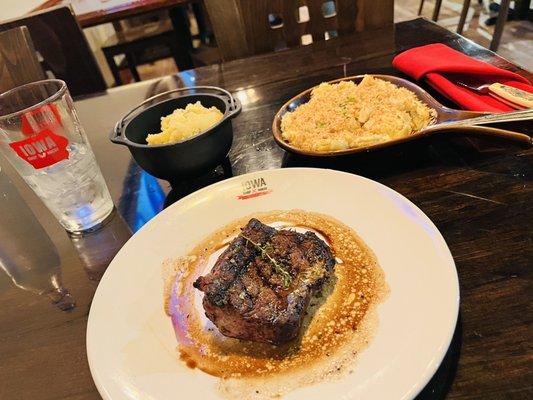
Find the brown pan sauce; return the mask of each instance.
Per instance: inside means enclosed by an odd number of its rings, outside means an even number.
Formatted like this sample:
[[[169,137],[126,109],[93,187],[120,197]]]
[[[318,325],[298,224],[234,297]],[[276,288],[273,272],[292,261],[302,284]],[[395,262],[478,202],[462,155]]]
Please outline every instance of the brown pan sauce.
[[[191,368],[197,368],[211,375],[226,379],[260,378],[264,379],[314,367],[335,371],[343,369],[347,361],[353,359],[368,343],[375,328],[377,304],[386,296],[387,288],[383,273],[374,255],[353,230],[339,221],[326,215],[298,210],[276,211],[254,214],[238,220],[214,232],[201,242],[186,257],[167,263],[169,272],[166,287],[166,313],[172,317],[178,340],[180,358]],[[314,231],[325,239],[333,251],[337,261],[333,275],[325,284],[321,293],[312,298],[298,338],[292,342],[279,346],[233,339],[221,335],[213,324],[204,317],[200,298],[191,284],[198,276],[205,273],[209,258],[217,250],[221,251],[253,216],[262,222],[286,229],[297,227]],[[325,378],[324,372],[316,375]]]

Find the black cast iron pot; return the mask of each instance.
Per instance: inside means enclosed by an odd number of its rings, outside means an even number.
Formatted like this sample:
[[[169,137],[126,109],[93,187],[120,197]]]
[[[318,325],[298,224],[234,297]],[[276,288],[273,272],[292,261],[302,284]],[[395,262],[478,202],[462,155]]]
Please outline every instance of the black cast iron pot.
[[[149,98],[125,115],[116,125],[110,139],[114,143],[127,146],[136,162],[145,170],[153,176],[173,182],[201,175],[223,163],[231,148],[233,137],[231,118],[235,117],[241,110],[241,104],[227,91],[218,87],[204,86],[174,89]],[[161,117],[171,114],[176,108],[184,108],[189,104],[198,101],[206,108],[214,106],[223,113],[223,119],[214,126],[192,138],[177,143],[161,145],[150,145],[146,144],[146,138],[149,133],[155,133],[160,131]],[[167,99],[148,106],[153,101],[174,93],[184,93],[194,92]]]

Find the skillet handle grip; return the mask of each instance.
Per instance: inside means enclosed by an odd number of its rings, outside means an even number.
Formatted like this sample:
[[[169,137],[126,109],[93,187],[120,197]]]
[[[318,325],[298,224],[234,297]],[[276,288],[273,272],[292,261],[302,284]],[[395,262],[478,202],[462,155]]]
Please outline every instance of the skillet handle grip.
[[[517,88],[499,83],[495,83],[488,87],[489,91],[493,93],[497,96],[502,98],[526,109],[530,109],[533,108],[533,94]]]

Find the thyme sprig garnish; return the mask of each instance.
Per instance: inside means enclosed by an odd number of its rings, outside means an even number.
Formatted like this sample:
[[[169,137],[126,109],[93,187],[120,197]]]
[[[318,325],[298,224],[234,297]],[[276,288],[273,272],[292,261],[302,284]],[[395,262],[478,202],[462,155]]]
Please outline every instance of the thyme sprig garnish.
[[[292,278],[288,271],[279,263],[268,253],[267,247],[262,246],[243,234],[241,235],[245,240],[253,245],[256,249],[260,251],[262,258],[267,259],[274,267],[277,273],[281,275],[283,280],[283,285],[285,289],[289,287],[292,280]]]

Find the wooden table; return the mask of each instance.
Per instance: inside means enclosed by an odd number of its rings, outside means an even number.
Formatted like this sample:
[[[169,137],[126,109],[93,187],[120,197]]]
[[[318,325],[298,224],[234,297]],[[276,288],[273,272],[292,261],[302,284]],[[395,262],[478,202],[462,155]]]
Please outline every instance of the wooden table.
[[[197,0],[47,0],[32,11],[44,10],[51,7],[70,4],[82,29],[106,23],[112,23],[117,34],[114,38],[111,45],[106,44],[102,49],[117,86],[122,84],[118,67],[115,62],[114,56],[121,54],[125,55],[130,69],[136,81],[140,80],[136,67],[134,52],[157,45],[164,45],[169,48],[179,70],[184,70],[194,67],[190,52],[193,48],[187,13],[181,6],[197,2]],[[154,32],[147,34],[143,31],[135,30],[124,32],[119,20],[161,10],[169,10],[169,15],[172,26],[172,30],[155,35]]]
[[[163,10],[175,7],[181,5],[191,3],[191,0],[110,0],[106,1],[96,0],[47,0],[32,11],[42,10],[57,5],[65,5],[70,3],[82,28],[86,28],[110,22],[114,22],[121,19],[135,16],[150,12]]]
[[[119,212],[102,231],[80,238],[69,238],[50,214],[7,165],[0,186],[6,196],[0,196],[1,207],[14,215],[10,226],[0,224],[0,257],[4,248],[32,249],[26,255],[36,254],[33,268],[10,268],[10,276],[0,273],[0,396],[2,400],[21,399],[99,399],[86,360],[85,335],[88,312],[98,279],[114,255],[130,234],[164,206],[182,195],[224,177],[220,169],[200,179],[179,185],[165,198],[169,185],[152,179],[132,163],[128,151],[109,142],[108,135],[118,117],[148,96],[186,84],[218,85],[232,91],[243,102],[243,113],[234,120],[235,141],[230,156],[234,174],[283,166],[309,165],[347,170],[382,182],[410,199],[428,215],[442,232],[455,258],[461,286],[461,312],[454,340],[440,369],[417,399],[533,399],[533,372],[531,344],[532,301],[531,284],[533,190],[531,186],[533,150],[515,147],[508,143],[474,142],[460,137],[436,138],[390,150],[346,159],[317,163],[285,154],[273,141],[270,130],[273,115],[284,101],[301,91],[322,81],[364,72],[398,74],[390,67],[394,53],[419,45],[442,42],[468,54],[532,78],[531,74],[471,42],[428,21],[419,19],[395,25],[395,42],[389,30],[363,33],[354,37],[187,71],[176,75],[110,90],[106,94],[77,101],[76,105]],[[58,310],[46,296],[33,293],[49,286],[50,276],[62,277],[62,286],[69,290],[78,305],[68,313]]]

